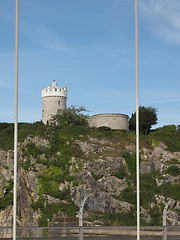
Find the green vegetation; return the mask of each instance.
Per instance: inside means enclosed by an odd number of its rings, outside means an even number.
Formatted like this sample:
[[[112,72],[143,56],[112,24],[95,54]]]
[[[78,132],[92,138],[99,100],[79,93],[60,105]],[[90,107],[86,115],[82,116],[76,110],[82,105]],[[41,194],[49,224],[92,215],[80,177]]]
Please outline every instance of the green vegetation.
[[[111,176],[115,176],[120,179],[122,179],[127,176],[127,172],[124,166],[123,166],[115,172],[112,173]]]
[[[46,200],[41,193],[39,193],[38,198],[38,199],[35,203],[34,200],[31,204],[31,206],[33,209],[35,211],[39,209],[42,211],[44,208],[44,207]]]
[[[180,201],[180,185],[178,184],[172,184],[169,182],[165,182],[167,183],[162,184],[158,189],[159,194],[162,194],[164,196],[172,198],[172,199]]]
[[[157,109],[151,106],[152,107],[148,107],[140,106],[139,109],[139,129],[142,134],[149,134],[150,132],[151,127],[156,124],[158,119],[157,118]],[[129,129],[131,130],[135,130],[136,128],[136,113],[137,112],[133,113],[129,121]]]
[[[69,204],[62,202],[56,204],[55,203],[49,204],[48,204],[43,208],[41,216],[39,219],[39,221],[38,225],[41,226],[47,226],[49,221],[51,221],[54,214],[58,215],[59,217],[64,215],[61,213],[66,213],[68,217],[75,217],[77,212],[78,212],[78,207],[72,202],[69,203]]]
[[[172,152],[176,152],[180,151],[180,125],[177,126],[173,125],[169,125],[158,128],[150,134],[150,139],[155,140],[161,142],[165,142],[163,143],[167,146],[167,150]]]
[[[180,164],[180,160],[179,162],[178,159],[172,158],[171,160],[170,158],[169,164]]]
[[[3,197],[0,197],[0,210],[4,210],[5,209],[9,206],[13,204],[13,182],[14,181],[10,180],[9,179],[8,184],[6,187],[6,192],[5,192]]]
[[[130,203],[134,205],[136,204],[136,193],[132,187],[130,187],[125,189],[121,192],[120,196],[120,200],[121,199],[126,202]]]
[[[31,136],[32,137],[37,136],[46,137],[48,133],[51,129],[49,128],[51,127],[40,122],[37,122],[32,124],[30,123],[19,123],[18,126],[18,140],[19,142],[23,142],[27,136]],[[13,149],[14,145],[14,124],[12,123],[0,123],[0,148],[4,150],[6,150]]]
[[[121,156],[125,159],[128,169],[131,173],[131,174],[135,174],[136,168],[136,154],[135,152],[130,154],[128,151],[125,151],[121,153]]]
[[[98,175],[100,174],[94,174],[93,172],[91,173],[93,178],[95,179],[93,180],[98,180],[102,178],[104,176],[102,174]]]
[[[4,150],[12,149],[13,148],[14,140],[14,124],[10,123],[0,123],[0,148]]]
[[[76,179],[76,173],[80,173],[82,169],[83,163],[88,162],[92,163],[92,177],[96,181],[104,176],[99,169],[99,162],[96,166],[96,160],[100,157],[105,160],[107,156],[118,157],[124,157],[127,167],[115,168],[108,173],[112,176],[116,176],[119,179],[125,179],[128,187],[122,191],[120,195],[113,197],[121,201],[124,201],[136,206],[136,190],[135,186],[136,168],[136,153],[127,150],[125,146],[135,146],[136,136],[134,131],[118,130],[112,130],[106,127],[96,128],[88,128],[85,123],[78,120],[82,116],[78,114],[77,119],[69,118],[62,121],[60,125],[56,126],[45,125],[39,122],[31,124],[27,123],[19,123],[19,142],[23,142],[28,136],[31,138],[27,144],[21,148],[20,165],[26,171],[37,171],[36,167],[36,163],[40,163],[44,165],[43,171],[39,173],[38,183],[39,185],[38,201],[32,200],[31,206],[34,211],[38,211],[42,215],[39,219],[39,226],[46,226],[51,221],[53,216],[75,216],[78,209],[72,201],[73,197],[70,193],[70,186],[77,186],[82,183],[80,179]],[[156,179],[162,177],[159,171],[141,174],[140,178],[141,192],[140,191],[141,206],[146,209],[150,215],[151,219],[150,225],[160,225],[162,222],[162,216],[163,206],[157,205],[155,195],[161,195],[172,198],[176,200],[180,200],[180,187],[178,183],[174,184],[167,182],[157,187]],[[169,151],[180,151],[180,126],[170,125],[152,131],[147,135],[143,132],[140,136],[140,148],[145,147],[151,149],[155,146],[159,146],[163,141]],[[104,221],[106,225],[136,225],[136,210],[133,206],[129,212],[111,213],[102,213],[97,218]],[[0,123],[0,149],[6,150],[13,149],[13,142],[14,128],[13,124],[4,123]],[[13,193],[13,185],[11,180],[7,185],[5,194],[1,194],[0,201],[0,210],[12,205]],[[83,153],[76,140],[90,142],[90,138],[97,138],[95,144],[103,150],[88,154]],[[174,158],[166,163],[169,165],[165,173],[175,176],[180,175],[180,169],[178,168],[179,160]],[[38,145],[33,139],[36,135],[49,141],[48,147]],[[58,203],[49,204],[45,196],[47,195],[64,201]],[[77,164],[70,162],[73,156],[76,160]],[[110,164],[102,167],[105,169],[109,168]],[[154,203],[154,208],[150,207],[149,203]],[[62,191],[58,188],[64,184]],[[4,169],[9,169],[9,166],[4,166]],[[143,224],[145,224],[144,219],[141,215]],[[103,139],[107,148],[104,148]],[[104,187],[102,191],[108,191]],[[46,235],[46,231],[42,234]]]
[[[86,116],[81,112],[86,112],[87,110],[84,106],[78,107],[73,105],[62,111],[61,110],[60,114],[55,115],[53,118],[57,123],[61,125],[64,124],[76,126],[79,125],[83,126],[87,126],[87,119],[86,121],[87,116]]]
[[[166,173],[176,176],[180,175],[180,168],[179,168],[176,166],[170,166],[166,171]]]
[[[103,213],[101,219],[104,221],[104,225],[119,226],[117,225],[130,226],[135,226],[136,224],[136,216],[135,209],[133,208],[128,212],[123,212],[115,213],[117,212],[107,213]]]
[[[156,193],[157,195],[157,184],[155,178],[152,173],[147,173],[149,174],[141,174],[140,178],[141,184],[141,188],[140,186],[141,191],[140,194],[141,202],[141,206],[148,209],[149,207],[149,203],[152,202],[156,202],[155,195]]]

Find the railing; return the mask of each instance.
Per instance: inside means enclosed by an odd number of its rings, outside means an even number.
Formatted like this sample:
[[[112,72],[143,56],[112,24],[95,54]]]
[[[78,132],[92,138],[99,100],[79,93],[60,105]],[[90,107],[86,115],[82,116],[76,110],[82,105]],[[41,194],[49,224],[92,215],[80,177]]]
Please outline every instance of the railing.
[[[56,227],[47,227],[29,226],[25,226],[23,227],[17,227],[17,238],[21,238],[24,239],[26,238],[30,239],[43,238],[67,238],[78,239],[79,237],[80,227],[76,227],[72,226],[68,227],[62,226],[61,228],[60,226]],[[85,237],[90,237],[121,236],[136,236],[137,232],[137,228],[133,226],[119,226],[115,227],[109,226],[91,226],[89,227],[83,227],[84,238]],[[161,236],[161,240],[162,239],[163,233],[163,227],[161,226],[156,226],[152,227],[150,226],[140,227],[140,235],[143,236]],[[12,226],[8,226],[4,227],[5,226],[1,227],[0,228],[0,238],[12,238]],[[167,235],[170,236],[179,236],[179,240],[180,238],[180,226],[167,226]]]

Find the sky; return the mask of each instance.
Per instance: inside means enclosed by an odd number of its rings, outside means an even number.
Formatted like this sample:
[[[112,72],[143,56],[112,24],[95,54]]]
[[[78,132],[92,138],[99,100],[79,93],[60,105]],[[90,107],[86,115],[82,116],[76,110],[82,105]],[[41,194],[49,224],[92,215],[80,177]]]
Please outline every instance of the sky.
[[[19,0],[19,63],[18,78],[19,82],[18,95],[19,99],[18,108],[18,122],[33,122],[40,121],[42,117],[42,109],[41,90],[45,88],[55,80],[60,88],[66,86],[68,91],[67,106],[75,105],[84,106],[89,110],[89,115],[104,113],[118,113],[127,114],[130,118],[136,109],[135,48],[135,0]],[[139,67],[139,104],[147,107],[152,106],[157,109],[158,123],[155,127],[159,127],[171,124],[180,125],[180,0],[138,0],[138,45]],[[0,107],[0,122],[14,122],[15,62],[15,0],[0,0]]]

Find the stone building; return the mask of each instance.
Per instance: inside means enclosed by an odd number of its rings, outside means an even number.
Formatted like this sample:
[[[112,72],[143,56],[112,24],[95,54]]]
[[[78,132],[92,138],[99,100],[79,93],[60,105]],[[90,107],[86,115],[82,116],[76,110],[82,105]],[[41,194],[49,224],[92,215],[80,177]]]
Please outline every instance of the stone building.
[[[52,86],[49,85],[48,87],[42,90],[42,121],[44,124],[48,124],[49,120],[51,119],[53,115],[55,115],[62,110],[66,109],[67,92],[67,88],[66,87],[62,88],[58,87],[56,81],[54,80],[53,79]]]
[[[42,121],[44,124],[48,124],[53,116],[60,112],[62,110],[66,109],[67,91],[66,87],[62,88],[58,87],[56,82],[54,79],[51,87],[50,84],[48,87],[42,90]],[[109,127],[113,129],[124,129],[128,130],[129,128],[129,124],[128,120],[129,118],[127,115],[123,114],[112,113],[110,114],[104,113],[106,114],[98,114],[87,118],[88,123],[90,127],[99,127],[104,126]]]
[[[103,126],[110,127],[112,129],[124,129],[128,130],[129,128],[129,124],[128,119],[129,119],[128,115],[123,114],[111,113],[106,113],[104,114],[98,114],[91,117],[88,117],[88,123],[90,127],[99,127]]]

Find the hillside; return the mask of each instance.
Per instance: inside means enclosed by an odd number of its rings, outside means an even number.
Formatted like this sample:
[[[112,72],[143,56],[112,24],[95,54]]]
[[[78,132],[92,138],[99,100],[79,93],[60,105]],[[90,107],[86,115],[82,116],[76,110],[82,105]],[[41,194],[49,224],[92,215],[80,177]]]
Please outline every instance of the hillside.
[[[18,158],[19,158],[18,169],[18,224],[21,226],[49,226],[55,217],[59,217],[63,216],[74,217],[77,215],[80,203],[85,195],[88,196],[85,206],[84,217],[85,223],[91,225],[136,225],[136,192],[135,141],[136,137],[134,132],[123,130],[113,130],[103,127],[98,129],[80,126],[60,125],[62,126],[49,126],[38,122],[33,124],[19,123]],[[180,131],[179,127],[172,125],[160,128],[146,136],[141,134],[140,139],[140,153],[141,225],[162,225],[162,212],[166,202],[170,199],[172,199],[170,207],[168,211],[168,225],[180,225]],[[13,168],[13,124],[4,123],[0,123],[0,226],[8,226],[12,224]]]

